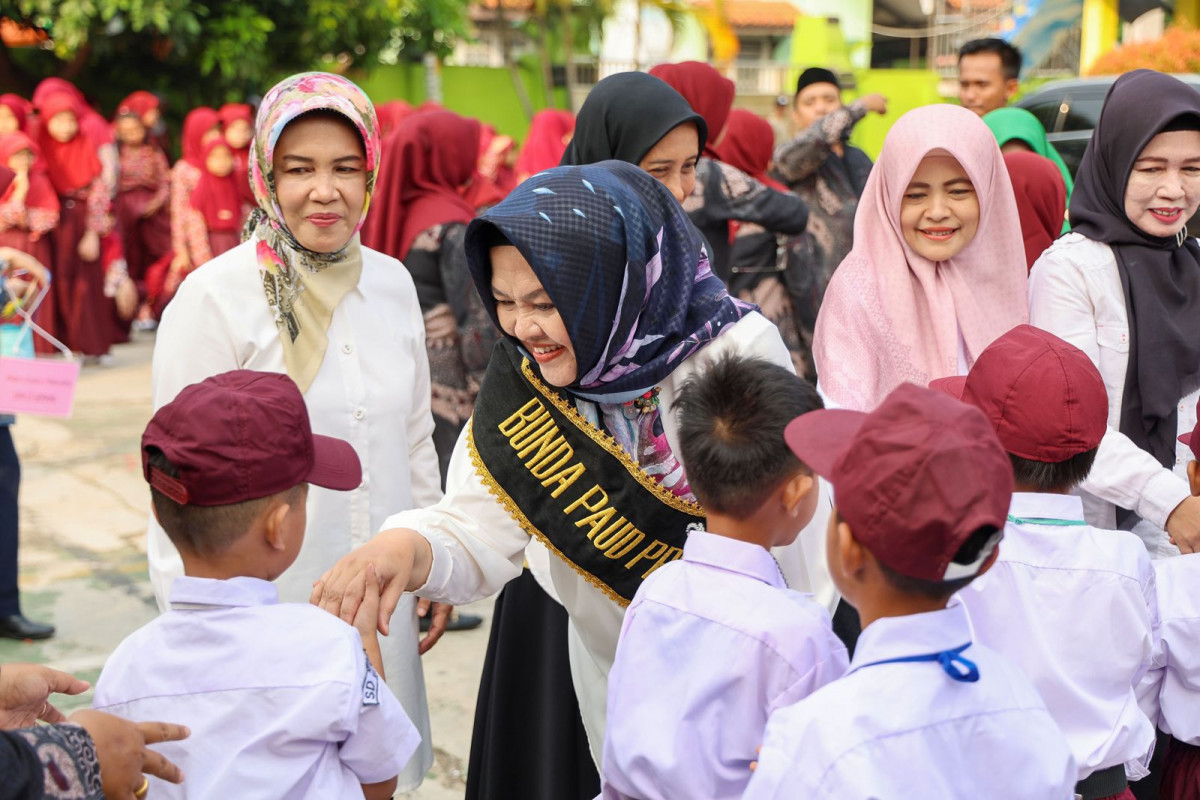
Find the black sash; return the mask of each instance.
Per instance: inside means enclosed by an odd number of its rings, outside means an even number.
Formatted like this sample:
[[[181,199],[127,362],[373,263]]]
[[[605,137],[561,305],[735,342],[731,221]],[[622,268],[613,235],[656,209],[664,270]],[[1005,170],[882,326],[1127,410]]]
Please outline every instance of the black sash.
[[[517,523],[620,605],[627,605],[644,579],[659,566],[681,556],[689,528],[703,526],[704,518],[700,505],[673,494],[640,469],[634,460],[606,433],[591,425],[564,396],[542,382],[516,347],[504,339],[496,347],[478,397],[468,433],[468,447],[478,476]]]

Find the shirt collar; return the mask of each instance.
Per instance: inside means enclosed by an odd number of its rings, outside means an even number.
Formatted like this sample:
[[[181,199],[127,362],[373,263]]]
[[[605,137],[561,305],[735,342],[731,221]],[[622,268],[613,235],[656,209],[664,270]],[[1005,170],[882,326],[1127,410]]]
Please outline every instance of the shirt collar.
[[[279,602],[277,587],[271,582],[251,577],[241,576],[223,580],[182,576],[173,581],[170,592],[170,603],[173,609],[204,607],[245,607],[275,604]]]
[[[940,652],[960,647],[973,641],[973,636],[964,606],[955,599],[946,609],[904,616],[879,618],[864,629],[857,643],[848,674],[870,664],[897,658]]]
[[[1053,519],[1067,521],[1085,521],[1081,497],[1074,495],[1039,493],[1013,493],[1009,513],[1013,517],[1028,519]]]
[[[749,576],[779,588],[788,588],[778,564],[769,551],[759,545],[737,540],[700,530],[694,530],[689,533],[684,547],[683,560]]]

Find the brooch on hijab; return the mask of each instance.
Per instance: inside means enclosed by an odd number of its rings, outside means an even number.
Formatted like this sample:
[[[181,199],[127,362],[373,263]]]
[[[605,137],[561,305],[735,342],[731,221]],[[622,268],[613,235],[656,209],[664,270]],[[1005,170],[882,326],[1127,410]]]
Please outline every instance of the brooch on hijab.
[[[626,419],[633,420],[642,414],[648,414],[658,409],[659,405],[659,387],[655,387],[634,399],[623,404],[623,413]]]

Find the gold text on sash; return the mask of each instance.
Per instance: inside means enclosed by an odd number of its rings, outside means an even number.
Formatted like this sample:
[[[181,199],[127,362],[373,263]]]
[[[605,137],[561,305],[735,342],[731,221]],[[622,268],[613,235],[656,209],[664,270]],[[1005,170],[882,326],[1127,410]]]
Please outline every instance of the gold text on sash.
[[[548,491],[547,501],[553,500],[565,505],[562,512],[571,517],[577,528],[587,528],[587,539],[608,558],[615,560],[633,556],[623,565],[626,570],[641,571],[643,579],[664,563],[677,559],[682,555],[682,548],[671,546],[659,539],[650,539],[612,505],[604,488],[595,483],[569,503],[561,496],[587,472],[584,465],[574,458],[574,451],[562,435],[550,412],[538,398],[532,398],[497,426],[526,468]]]

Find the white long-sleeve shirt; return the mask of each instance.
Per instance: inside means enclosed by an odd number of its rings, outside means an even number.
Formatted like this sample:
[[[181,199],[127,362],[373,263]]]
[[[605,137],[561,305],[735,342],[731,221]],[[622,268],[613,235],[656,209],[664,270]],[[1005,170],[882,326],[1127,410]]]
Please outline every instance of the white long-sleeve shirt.
[[[1099,770],[1123,764],[1131,781],[1145,777],[1154,740],[1154,725],[1139,707],[1135,691],[1147,673],[1158,645],[1159,623],[1153,564],[1139,538],[1128,532],[1096,529],[1084,524],[1081,498],[1069,495],[1015,493],[1008,522],[996,563],[957,595],[969,614],[976,640],[1005,656],[1027,674],[1071,746],[1081,780]]]
[[[436,503],[441,496],[436,453],[432,441],[431,390],[422,316],[411,277],[397,260],[363,247],[362,273],[357,287],[345,295],[333,313],[324,360],[305,397],[314,433],[343,438],[354,447],[363,465],[364,482],[358,489],[344,493],[311,486],[308,496],[306,537],[297,561],[275,582],[284,602],[307,602],[313,583],[342,556],[371,539],[391,512]],[[184,387],[235,368],[285,373],[280,335],[265,297],[252,243],[245,243],[208,262],[187,277],[164,314],[153,356],[153,402],[156,409],[173,399]],[[421,734],[422,745],[398,780],[400,792],[417,787],[433,759],[413,597],[407,595],[396,610],[390,636],[379,638],[388,682]],[[152,518],[147,542],[150,574],[160,608],[165,610],[171,580],[183,573],[179,555]]]
[[[430,542],[434,557],[428,581],[417,593],[434,600],[462,604],[493,594],[520,572],[523,551],[531,539],[478,478],[466,446],[465,430],[451,458],[444,500],[430,508],[402,512],[389,518],[383,527],[416,529]],[[568,639],[572,675],[594,760],[599,764],[604,730],[608,675],[612,665],[625,609],[583,578],[561,559],[551,556],[550,574],[556,593],[569,614]],[[672,410],[680,386],[699,369],[727,353],[754,356],[791,368],[790,356],[774,325],[755,312],[734,323],[728,331],[676,369],[659,384],[664,432],[675,453],[679,454],[677,422]],[[838,600],[824,558],[824,536],[832,506],[828,492],[823,487],[816,514],[794,544],[774,551],[790,587],[811,594],[830,611]]]
[[[626,615],[609,684],[608,715],[601,774],[603,800],[671,800],[675,798],[738,800],[745,791],[770,712],[797,702],[844,673],[848,665],[846,649],[833,633],[829,613],[806,595],[788,588],[778,565],[764,547],[701,531],[690,532],[680,560],[664,565],[642,583]]]
[[[1155,654],[1153,667],[1139,691],[1142,708],[1157,724],[1158,728],[1179,740],[1192,745],[1200,745],[1200,597],[1197,592],[1200,581],[1200,552],[1156,561],[1157,590],[1161,628],[1160,646]]]
[[[848,673],[796,704],[777,710],[769,719],[758,764],[744,796],[745,800],[831,800],[945,798],[980,800],[1071,800],[1077,773],[1069,747],[1032,685],[1018,668],[984,645],[973,643],[965,610],[952,602],[950,607],[932,612],[878,619],[862,631]],[[938,662],[907,660],[965,646],[960,655],[977,665],[978,681],[964,682],[949,677]]]
[[[1109,429],[1102,442],[1090,477],[1081,487],[1089,523],[1107,530],[1116,528],[1115,507],[1129,508],[1143,518],[1133,530],[1145,543],[1152,558],[1179,554],[1164,531],[1169,514],[1189,495],[1185,466],[1191,457],[1187,447],[1177,442],[1175,464],[1169,470],[1118,431],[1131,341],[1127,310],[1115,256],[1109,245],[1094,241],[1075,232],[1058,239],[1033,265],[1030,280],[1030,323],[1054,334],[1084,351],[1101,372],[1109,398]],[[1195,427],[1198,391],[1178,399],[1178,434],[1189,432]]]

